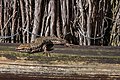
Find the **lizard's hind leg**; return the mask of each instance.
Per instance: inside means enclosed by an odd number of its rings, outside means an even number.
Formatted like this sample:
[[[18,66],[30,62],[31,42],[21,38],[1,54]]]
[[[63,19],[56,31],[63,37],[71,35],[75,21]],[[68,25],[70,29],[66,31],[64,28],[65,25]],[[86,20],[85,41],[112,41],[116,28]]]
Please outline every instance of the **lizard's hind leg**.
[[[42,48],[43,48],[43,54],[46,54],[47,57],[50,57],[50,54],[47,50],[47,45],[45,43]]]

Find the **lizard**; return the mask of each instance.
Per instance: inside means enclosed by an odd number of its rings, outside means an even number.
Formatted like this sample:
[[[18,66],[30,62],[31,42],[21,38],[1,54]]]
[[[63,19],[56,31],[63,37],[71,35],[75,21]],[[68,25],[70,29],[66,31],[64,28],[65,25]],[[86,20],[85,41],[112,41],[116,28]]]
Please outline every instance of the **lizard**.
[[[49,55],[48,51],[53,49],[54,44],[66,45],[67,41],[66,43],[66,40],[60,38],[54,37],[39,37],[34,40],[34,41],[30,43],[26,43],[22,44],[16,48],[17,51],[31,53],[43,51],[45,53],[47,53],[45,54],[49,56],[50,54]]]
[[[16,49],[17,51],[29,53],[42,52],[43,50],[44,54],[45,52],[48,57],[50,55],[47,51],[51,50],[53,46],[53,42],[52,44],[51,40],[45,38],[47,37],[42,37],[38,39],[40,40],[39,41],[37,40],[34,41],[30,43],[24,43],[19,45]]]

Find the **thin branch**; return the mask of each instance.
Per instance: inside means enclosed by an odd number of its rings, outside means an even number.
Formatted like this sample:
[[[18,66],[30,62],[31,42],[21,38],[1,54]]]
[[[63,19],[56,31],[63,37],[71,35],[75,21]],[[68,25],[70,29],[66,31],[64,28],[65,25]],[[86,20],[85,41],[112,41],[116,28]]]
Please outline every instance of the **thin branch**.
[[[9,22],[17,12],[17,10],[14,14],[13,12],[13,15],[9,18],[5,24],[4,28],[2,30],[4,31],[6,28]]]

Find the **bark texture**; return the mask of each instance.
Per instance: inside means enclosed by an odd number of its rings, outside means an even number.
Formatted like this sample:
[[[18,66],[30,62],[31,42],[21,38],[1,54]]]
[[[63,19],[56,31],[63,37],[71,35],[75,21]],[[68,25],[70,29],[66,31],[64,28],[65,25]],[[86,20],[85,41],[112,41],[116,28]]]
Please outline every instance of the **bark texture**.
[[[93,0],[44,0],[12,0],[8,1],[4,0],[0,0],[1,4],[0,9],[1,7],[1,24],[0,28],[1,42],[24,43],[28,43],[34,41],[36,37],[45,36],[54,36],[65,39],[70,43],[82,45],[108,45],[119,46],[120,44],[119,16],[120,12],[120,1],[118,0],[99,0],[101,1]]]

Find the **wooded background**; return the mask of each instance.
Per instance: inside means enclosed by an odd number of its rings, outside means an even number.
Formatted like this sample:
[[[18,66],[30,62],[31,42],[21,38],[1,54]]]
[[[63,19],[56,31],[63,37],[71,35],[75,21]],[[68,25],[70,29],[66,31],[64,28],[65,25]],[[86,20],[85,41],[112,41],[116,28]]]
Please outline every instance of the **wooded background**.
[[[0,20],[1,18],[0,25],[0,42],[11,43],[28,43],[32,41],[37,37],[44,36],[54,36],[65,39],[70,43],[82,45],[105,45],[120,46],[120,1],[118,0],[0,0],[0,9],[1,15]]]

